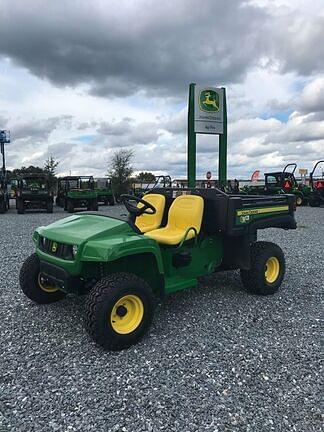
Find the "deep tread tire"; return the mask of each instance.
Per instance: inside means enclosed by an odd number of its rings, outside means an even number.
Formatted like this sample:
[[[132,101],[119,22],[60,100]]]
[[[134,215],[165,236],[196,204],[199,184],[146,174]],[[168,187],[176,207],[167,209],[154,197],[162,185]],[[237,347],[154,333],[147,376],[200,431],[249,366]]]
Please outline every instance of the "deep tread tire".
[[[299,194],[297,194],[296,197],[296,206],[302,206],[304,202],[303,197],[303,195]]]
[[[2,214],[6,212],[6,204],[5,200],[1,199],[0,204],[0,214]]]
[[[282,249],[277,245],[271,242],[259,241],[251,245],[251,270],[241,270],[240,273],[242,282],[246,290],[254,294],[263,295],[271,295],[278,291],[284,277],[285,271],[285,258]],[[276,280],[272,283],[267,283],[265,276],[266,262],[271,257],[277,257],[280,266],[279,270],[279,274]]]
[[[73,213],[74,211],[74,207],[73,202],[69,201],[67,201],[66,209],[69,213]]]
[[[51,293],[43,291],[40,287],[38,283],[38,278],[40,266],[40,262],[38,257],[35,252],[26,259],[21,268],[19,276],[19,281],[21,289],[26,296],[30,299],[37,303],[42,304],[47,304],[55,302],[60,300],[64,298],[66,294],[61,291],[56,291]]]
[[[98,202],[97,200],[93,200],[91,207],[91,210],[94,211],[98,211]]]
[[[18,214],[24,214],[25,210],[25,208],[24,203],[22,199],[18,199],[16,203],[17,211]]]
[[[53,213],[53,202],[49,201],[48,201],[46,205],[46,209],[47,213]]]
[[[90,335],[96,343],[109,350],[119,350],[127,348],[139,341],[150,327],[153,318],[155,305],[154,296],[150,287],[145,281],[132,274],[124,273],[116,273],[102,279],[92,288],[86,301],[85,308],[85,327]],[[111,312],[114,306],[120,298],[129,294],[138,296],[142,301],[144,308],[144,313],[142,321],[134,331],[128,334],[118,334],[112,327],[110,320]]]

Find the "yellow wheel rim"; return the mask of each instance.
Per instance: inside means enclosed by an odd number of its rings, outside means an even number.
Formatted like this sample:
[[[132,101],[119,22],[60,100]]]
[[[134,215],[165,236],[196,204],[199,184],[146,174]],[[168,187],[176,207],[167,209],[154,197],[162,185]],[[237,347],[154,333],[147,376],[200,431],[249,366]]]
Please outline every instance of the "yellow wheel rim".
[[[39,273],[38,278],[38,284],[41,289],[42,290],[47,293],[52,293],[58,291],[58,288],[51,286],[48,284],[44,283],[44,280],[43,282]]]
[[[265,278],[268,283],[274,283],[277,279],[279,275],[280,271],[280,265],[279,260],[275,257],[271,257],[267,260],[266,265],[265,274]]]
[[[302,201],[302,198],[301,197],[297,197],[296,202],[297,205],[301,205]]]
[[[144,306],[142,300],[138,296],[134,295],[126,295],[118,300],[114,306],[111,313],[110,319],[111,325],[113,329],[116,333],[123,334],[128,334],[134,331],[140,324],[143,318],[144,312]]]

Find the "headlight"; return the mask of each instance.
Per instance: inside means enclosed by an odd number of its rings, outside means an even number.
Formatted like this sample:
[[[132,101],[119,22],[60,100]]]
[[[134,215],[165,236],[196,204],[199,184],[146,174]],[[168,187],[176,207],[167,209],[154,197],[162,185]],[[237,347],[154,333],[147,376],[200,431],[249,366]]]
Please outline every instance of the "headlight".
[[[73,257],[75,258],[76,255],[78,251],[78,245],[73,245],[72,248]]]

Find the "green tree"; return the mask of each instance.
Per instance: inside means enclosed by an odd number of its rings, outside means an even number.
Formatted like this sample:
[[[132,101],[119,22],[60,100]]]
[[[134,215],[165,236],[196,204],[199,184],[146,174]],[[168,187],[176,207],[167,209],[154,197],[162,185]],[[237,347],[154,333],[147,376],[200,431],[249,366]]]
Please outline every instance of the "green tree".
[[[155,182],[156,177],[155,176],[153,173],[149,172],[141,172],[137,175],[137,179],[140,181],[150,183]]]
[[[58,162],[53,156],[50,156],[45,162],[44,167],[44,171],[49,177],[49,182],[51,187],[54,187],[56,184],[56,179],[55,174],[56,176],[56,170],[59,164],[59,160]]]
[[[128,193],[130,188],[130,178],[133,172],[132,161],[134,155],[132,150],[117,150],[112,157],[108,170],[108,175],[111,179],[112,183],[112,187],[115,195],[117,197],[124,193]]]
[[[45,162],[44,167],[44,171],[50,175],[54,177],[56,173],[56,170],[59,164],[59,160],[58,162],[53,156],[50,156]]]

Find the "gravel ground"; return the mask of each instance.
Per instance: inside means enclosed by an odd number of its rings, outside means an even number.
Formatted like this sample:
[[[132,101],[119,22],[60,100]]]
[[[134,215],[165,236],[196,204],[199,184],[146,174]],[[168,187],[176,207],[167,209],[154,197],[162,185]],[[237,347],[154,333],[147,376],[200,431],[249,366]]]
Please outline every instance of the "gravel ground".
[[[284,249],[287,262],[287,272],[281,291],[272,297],[261,298],[247,294],[242,289],[238,272],[221,273],[201,280],[198,287],[169,297],[157,310],[151,332],[138,345],[126,351],[114,353],[105,352],[90,340],[82,325],[84,298],[71,297],[56,304],[41,306],[32,303],[20,291],[18,284],[19,269],[25,258],[33,252],[32,231],[37,227],[67,215],[56,207],[54,214],[32,213],[18,216],[13,209],[7,215],[0,215],[1,255],[0,277],[0,431],[96,431],[119,431],[128,432],[151,431],[319,431],[321,427],[320,404],[320,316],[323,282],[324,208],[298,208],[297,213],[298,231],[265,230],[261,237],[276,242]],[[117,215],[125,212],[122,207],[100,207],[100,212]]]

